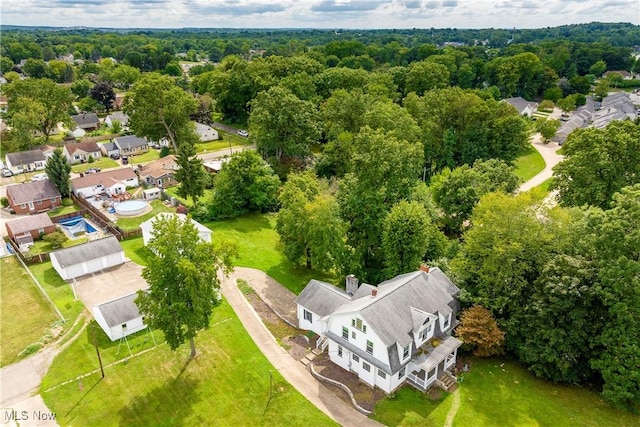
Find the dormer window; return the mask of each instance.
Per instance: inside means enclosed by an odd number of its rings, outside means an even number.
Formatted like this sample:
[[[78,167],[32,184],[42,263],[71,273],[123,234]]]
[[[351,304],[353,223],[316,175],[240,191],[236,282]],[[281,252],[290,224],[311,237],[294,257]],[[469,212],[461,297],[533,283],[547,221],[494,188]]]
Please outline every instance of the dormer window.
[[[448,328],[449,327],[451,314],[449,314],[445,319],[443,325],[443,330]]]
[[[432,329],[432,324],[429,323],[425,328],[421,330],[420,335],[419,333],[420,340],[425,341],[428,337],[428,336]]]
[[[409,357],[410,353],[410,344],[405,347],[404,346],[403,353],[403,360]]]

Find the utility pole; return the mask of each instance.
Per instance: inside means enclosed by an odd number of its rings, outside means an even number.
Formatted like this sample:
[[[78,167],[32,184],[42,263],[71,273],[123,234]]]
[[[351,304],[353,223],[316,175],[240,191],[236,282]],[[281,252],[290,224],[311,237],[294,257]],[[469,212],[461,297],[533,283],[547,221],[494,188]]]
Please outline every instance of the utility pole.
[[[105,376],[102,362],[100,353],[95,334],[95,331],[91,325],[89,327],[91,328],[92,336],[95,348],[96,348],[97,355],[100,367],[101,373],[102,378],[106,377]]]

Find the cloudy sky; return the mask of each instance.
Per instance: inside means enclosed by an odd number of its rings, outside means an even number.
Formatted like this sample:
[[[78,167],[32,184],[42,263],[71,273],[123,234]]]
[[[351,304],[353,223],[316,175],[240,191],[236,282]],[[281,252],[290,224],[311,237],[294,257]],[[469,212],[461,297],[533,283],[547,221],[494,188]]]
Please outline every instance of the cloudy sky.
[[[135,28],[229,27],[242,28],[353,28],[364,29],[387,28],[512,28],[534,28],[586,22],[629,22],[640,26],[640,0],[406,0],[1,0],[0,19],[1,24],[24,25]]]

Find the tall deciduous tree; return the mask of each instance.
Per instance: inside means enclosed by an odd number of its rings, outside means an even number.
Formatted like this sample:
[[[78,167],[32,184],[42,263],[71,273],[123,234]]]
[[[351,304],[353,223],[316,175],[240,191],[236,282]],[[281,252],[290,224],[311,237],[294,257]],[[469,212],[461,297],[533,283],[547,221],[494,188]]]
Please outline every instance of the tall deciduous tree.
[[[214,307],[218,305],[220,301],[218,270],[227,275],[232,269],[232,261],[236,248],[228,242],[221,242],[216,246],[201,240],[196,227],[190,220],[175,216],[166,216],[154,220],[152,236],[148,246],[152,253],[142,275],[149,285],[149,290],[139,292],[135,301],[149,326],[163,331],[165,338],[171,349],[175,350],[188,339],[192,350],[189,357],[195,357],[196,351],[194,339],[199,330],[208,328]]]
[[[491,312],[482,306],[476,304],[469,308],[464,310],[461,315],[460,323],[456,329],[456,335],[464,342],[465,346],[473,351],[474,356],[481,357],[487,357],[503,353],[504,336]]]
[[[104,82],[100,82],[91,88],[89,92],[91,97],[92,98],[97,101],[106,112],[109,113],[116,99],[116,95],[112,87],[109,83]]]
[[[56,148],[51,156],[47,160],[45,167],[45,171],[50,180],[60,192],[63,197],[69,197],[70,193],[70,173],[72,168],[63,152],[61,148]]]
[[[223,166],[216,176],[214,182],[214,194],[209,207],[211,217],[216,219],[233,218],[249,212],[262,212],[275,209],[277,205],[277,192],[280,186],[280,180],[274,173],[272,168],[253,150],[246,150],[241,153],[233,155],[228,163]]]
[[[182,197],[190,197],[195,205],[199,198],[203,196],[208,180],[207,172],[204,168],[202,160],[196,157],[195,142],[198,138],[192,128],[189,127],[180,133],[180,144],[176,156],[176,161],[178,168],[175,173],[175,178],[180,184],[178,188],[178,194]]]
[[[303,158],[309,154],[311,145],[319,140],[321,132],[319,115],[315,105],[308,101],[301,100],[287,89],[277,86],[258,94],[251,104],[251,114],[249,120],[249,127],[252,139],[256,141],[257,148],[264,158],[279,161],[285,156]]]
[[[136,135],[146,137],[153,141],[159,141],[165,138],[170,141],[176,154],[180,143],[178,134],[190,126],[190,116],[198,110],[198,101],[175,84],[171,77],[154,73],[150,73],[143,76],[128,93],[125,102],[124,111],[128,114],[130,126]]]
[[[559,190],[561,204],[572,206],[591,205],[606,209],[611,201],[614,193],[618,192],[622,187],[635,184],[640,181],[640,125],[629,121],[614,121],[604,129],[590,128],[580,129],[570,135],[564,145],[563,149],[566,159],[554,168],[554,179],[553,187]]]
[[[48,79],[26,79],[14,82],[7,86],[6,91],[9,106],[7,113],[10,125],[19,132],[30,134],[34,132],[40,132],[46,141],[60,122],[70,124],[70,118],[68,114],[73,98],[69,88],[60,86]]]

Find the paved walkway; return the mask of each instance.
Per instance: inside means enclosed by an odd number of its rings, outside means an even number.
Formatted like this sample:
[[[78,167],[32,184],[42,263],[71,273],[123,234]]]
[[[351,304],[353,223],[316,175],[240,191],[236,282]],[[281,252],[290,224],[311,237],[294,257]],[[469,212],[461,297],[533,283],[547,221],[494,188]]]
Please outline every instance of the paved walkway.
[[[561,155],[557,154],[557,150],[561,147],[557,143],[553,142],[546,144],[543,143],[540,134],[535,134],[532,141],[532,145],[542,156],[545,162],[545,167],[542,171],[526,182],[521,185],[519,191],[524,192],[541,184],[548,179],[552,177],[553,173],[553,167],[565,158]]]
[[[284,287],[261,271],[253,269],[238,267],[229,277],[222,281],[221,289],[227,300],[236,313],[248,333],[270,362],[290,384],[294,387],[313,404],[338,423],[345,426],[382,426],[382,424],[368,418],[343,401],[338,398],[329,390],[315,379],[311,375],[302,364],[295,360],[281,347],[277,343],[275,339],[266,328],[259,317],[238,289],[235,283],[235,279],[242,278],[252,285],[261,296],[265,295],[274,305],[274,310],[281,310],[288,313],[293,302],[294,295]]]

